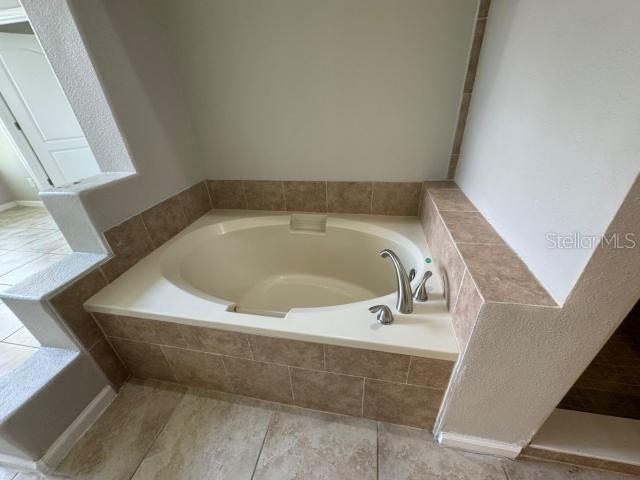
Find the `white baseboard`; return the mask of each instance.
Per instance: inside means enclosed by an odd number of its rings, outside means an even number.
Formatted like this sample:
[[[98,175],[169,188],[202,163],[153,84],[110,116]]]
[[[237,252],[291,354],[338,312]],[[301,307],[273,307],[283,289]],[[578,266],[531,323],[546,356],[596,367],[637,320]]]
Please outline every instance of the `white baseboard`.
[[[516,458],[522,449],[521,445],[505,443],[489,439],[447,432],[440,432],[437,437],[437,441],[442,445],[447,447],[459,449],[471,452],[504,457],[512,459]]]
[[[0,453],[0,464],[15,469],[27,471],[35,471],[43,473],[47,473],[56,467],[64,458],[75,444],[93,424],[100,415],[108,406],[112,402],[116,395],[111,386],[105,386],[87,406],[65,431],[57,438],[41,459],[34,461],[11,456]]]
[[[20,206],[40,207],[44,207],[44,203],[41,201],[34,201],[18,200],[14,202]]]
[[[17,202],[13,201],[2,204],[0,204],[0,211],[3,211],[14,207],[18,205]]]

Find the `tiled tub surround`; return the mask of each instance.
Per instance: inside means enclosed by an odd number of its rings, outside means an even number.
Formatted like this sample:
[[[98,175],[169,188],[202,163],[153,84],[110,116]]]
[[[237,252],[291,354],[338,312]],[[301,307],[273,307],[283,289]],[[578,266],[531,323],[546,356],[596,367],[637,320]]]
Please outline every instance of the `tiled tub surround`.
[[[482,215],[453,182],[433,184],[426,182],[421,212],[421,221],[429,244],[441,271],[446,288],[448,306],[452,314],[452,321],[461,352],[466,348],[477,318],[483,305],[487,303],[509,305],[537,306],[542,308],[558,306],[521,260],[502,239]]]
[[[83,312],[81,304],[94,293],[113,281],[147,255],[213,208],[246,208],[260,210],[285,210],[342,212],[347,213],[372,213],[390,215],[417,215],[423,184],[419,182],[348,182],[210,181],[198,183],[104,232],[105,238],[114,256],[96,270],[91,271],[69,284],[52,298],[52,303],[58,313],[116,386],[120,384],[126,373],[91,319]]]
[[[326,308],[291,310],[285,318],[268,317],[228,311],[227,305],[212,303],[211,298],[180,288],[163,277],[163,255],[191,233],[231,220],[277,217],[283,214],[213,210],[162,245],[85,302],[85,308],[92,312],[109,341],[133,375],[232,392],[300,406],[432,429],[451,370],[458,353],[450,318],[441,293],[432,289],[432,298],[427,304],[416,304],[414,314],[408,316],[396,314],[396,324],[381,329],[367,309],[371,301]],[[391,229],[427,248],[418,218],[351,216],[359,222],[368,222]],[[382,298],[391,306],[396,302],[394,291]],[[329,217],[350,219],[349,215]],[[385,261],[374,255],[372,261]]]
[[[330,213],[342,213],[411,216],[417,216],[419,209],[423,182],[344,182],[322,181],[255,181],[233,180],[210,180],[207,182],[214,209],[236,209]]]
[[[454,362],[449,360],[427,358],[257,335],[136,318],[94,313],[96,320],[134,376],[229,392],[307,408],[429,429],[433,426]]]

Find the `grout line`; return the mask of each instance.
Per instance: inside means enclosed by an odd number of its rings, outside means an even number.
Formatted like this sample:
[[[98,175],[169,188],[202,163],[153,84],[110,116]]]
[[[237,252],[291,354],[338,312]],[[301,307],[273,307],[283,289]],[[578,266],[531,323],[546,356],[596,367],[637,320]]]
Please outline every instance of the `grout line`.
[[[289,379],[290,381],[290,386],[292,398],[292,401],[293,405],[296,405],[294,392],[293,387],[292,377],[291,372],[291,366],[287,366]]]
[[[366,377],[363,378],[362,387],[362,391],[361,410],[361,417],[364,417],[364,403],[365,391],[365,387],[367,379]]]
[[[408,379],[409,381],[409,376],[413,359],[413,355],[410,355],[409,358],[409,363],[405,379],[405,383],[408,384],[409,384]]]
[[[141,458],[135,470],[131,475],[129,479],[133,478],[148,455],[156,443],[161,434],[165,431],[168,424],[171,419],[174,415],[177,410],[184,400],[187,391],[183,392],[180,400],[175,406],[171,412],[171,414],[167,416],[167,418],[165,422],[154,437],[150,443],[144,454]]]
[[[380,444],[379,437],[379,430],[380,422],[376,420],[376,480],[379,480],[379,463],[380,454],[379,449],[380,451],[379,442]]]
[[[263,450],[268,434],[270,430],[271,424],[273,420],[275,413],[271,413],[271,416],[267,425],[263,439],[256,460],[253,471],[251,476],[251,480],[253,480],[255,476],[257,469]]]

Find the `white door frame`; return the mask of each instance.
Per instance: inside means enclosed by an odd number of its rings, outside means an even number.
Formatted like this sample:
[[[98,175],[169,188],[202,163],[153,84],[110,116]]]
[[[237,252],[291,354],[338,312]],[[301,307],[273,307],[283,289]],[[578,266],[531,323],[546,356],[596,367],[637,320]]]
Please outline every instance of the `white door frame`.
[[[29,142],[24,134],[9,107],[0,93],[0,126],[6,132],[12,143],[20,160],[27,171],[36,184],[39,192],[51,187],[52,183],[33,150]]]

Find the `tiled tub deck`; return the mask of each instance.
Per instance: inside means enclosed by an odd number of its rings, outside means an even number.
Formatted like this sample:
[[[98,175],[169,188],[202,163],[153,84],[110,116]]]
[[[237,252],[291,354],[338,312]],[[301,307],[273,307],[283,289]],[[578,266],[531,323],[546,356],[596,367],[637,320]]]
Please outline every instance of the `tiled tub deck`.
[[[242,333],[161,321],[99,313],[92,313],[119,356],[134,376],[233,393],[302,407],[428,429],[432,428],[454,365],[453,361],[419,357],[385,352]]]

